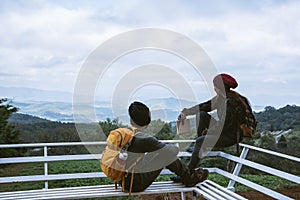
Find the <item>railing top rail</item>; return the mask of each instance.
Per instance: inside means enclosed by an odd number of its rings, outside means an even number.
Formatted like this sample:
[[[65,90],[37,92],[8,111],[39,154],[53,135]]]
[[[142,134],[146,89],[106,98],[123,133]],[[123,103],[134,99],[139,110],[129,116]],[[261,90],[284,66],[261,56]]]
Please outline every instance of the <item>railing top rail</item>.
[[[106,143],[106,141],[100,141],[98,142],[66,142],[48,143],[33,143],[15,144],[2,144],[1,143],[0,148],[14,148],[31,147],[39,147],[52,146],[50,147],[59,146],[75,146],[92,145],[105,145]]]
[[[48,146],[46,147],[52,146],[50,147],[61,146],[82,146],[86,145],[90,146],[95,145],[106,145],[106,141],[100,141],[96,142],[66,142],[48,143],[33,143],[15,144],[0,144],[0,149],[3,148],[13,148],[32,147],[43,147]],[[191,143],[195,141],[196,140],[161,140],[162,142],[169,143]]]
[[[276,156],[291,160],[293,161],[300,162],[300,158],[299,158],[292,156],[277,152],[261,148],[252,146],[250,145],[240,143],[240,146],[254,150],[262,152]]]

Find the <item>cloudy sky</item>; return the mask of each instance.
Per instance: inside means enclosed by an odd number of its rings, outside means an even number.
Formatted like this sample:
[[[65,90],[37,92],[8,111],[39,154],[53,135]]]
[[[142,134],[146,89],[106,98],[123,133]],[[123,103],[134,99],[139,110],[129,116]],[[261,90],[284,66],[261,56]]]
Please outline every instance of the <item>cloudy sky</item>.
[[[60,1],[56,0],[46,1],[19,1],[1,0],[0,7],[0,85],[6,87],[26,87],[47,90],[73,92],[80,70],[93,51],[110,39],[125,32],[143,28],[154,28],[170,30],[183,35],[195,42],[203,49],[214,64],[217,71],[231,74],[238,80],[239,84],[237,90],[248,97],[253,105],[282,107],[288,104],[300,105],[298,89],[300,84],[300,1],[278,1],[266,0],[240,1],[236,0],[228,1],[144,1],[140,0],[118,1]],[[180,57],[172,55],[167,52],[151,50],[146,52],[142,51],[126,55],[113,63],[104,76],[99,78],[96,92],[104,99],[112,98],[114,90],[120,91],[117,87],[126,77],[130,77],[129,72],[141,66],[151,63],[168,67],[170,71],[174,70],[182,76],[195,93],[199,101],[205,100],[209,98],[205,84],[205,80],[197,75]],[[142,85],[136,88],[131,97],[148,98],[151,91],[151,97],[173,96],[177,97],[182,95],[174,94],[172,87],[180,88],[180,84],[176,85],[173,75],[168,82],[173,86],[163,86],[158,83]]]

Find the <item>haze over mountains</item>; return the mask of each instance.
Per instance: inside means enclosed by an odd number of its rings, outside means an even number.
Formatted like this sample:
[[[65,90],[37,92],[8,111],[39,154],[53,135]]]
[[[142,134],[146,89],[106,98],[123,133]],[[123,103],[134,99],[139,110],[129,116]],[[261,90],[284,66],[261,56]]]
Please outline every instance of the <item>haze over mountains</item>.
[[[19,113],[29,114],[54,121],[69,122],[74,121],[73,115],[72,100],[73,97],[71,92],[53,91],[40,90],[31,88],[15,87],[0,87],[0,98],[7,98],[12,100],[12,104],[19,109]],[[165,121],[173,121],[177,118],[178,114],[183,107],[189,107],[195,104],[196,102],[185,100],[179,100],[173,97],[165,98],[156,98],[152,96],[144,102],[152,109],[152,118],[154,119],[159,118]],[[117,117],[121,122],[127,121],[127,112],[126,108],[115,108],[116,110],[112,110],[111,101],[96,101],[94,106],[96,116],[98,120],[104,120],[107,118],[116,119],[115,113],[122,113],[117,115]],[[255,111],[263,110],[264,106],[253,106]]]

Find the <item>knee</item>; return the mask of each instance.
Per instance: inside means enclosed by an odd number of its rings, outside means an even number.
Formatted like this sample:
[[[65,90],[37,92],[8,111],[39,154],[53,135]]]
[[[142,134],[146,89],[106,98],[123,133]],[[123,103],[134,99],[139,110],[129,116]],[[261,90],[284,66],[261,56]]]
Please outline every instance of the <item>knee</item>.
[[[173,156],[177,156],[178,152],[179,154],[179,149],[176,145],[170,144],[168,144],[164,147],[165,149],[169,154]]]

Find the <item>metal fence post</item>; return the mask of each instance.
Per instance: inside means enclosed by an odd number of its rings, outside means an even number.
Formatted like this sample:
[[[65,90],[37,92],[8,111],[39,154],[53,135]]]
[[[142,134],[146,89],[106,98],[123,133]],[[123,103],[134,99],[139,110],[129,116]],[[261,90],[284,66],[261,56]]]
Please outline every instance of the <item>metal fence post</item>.
[[[234,175],[238,176],[243,165],[244,164],[238,163],[237,163],[234,169],[233,174]],[[245,159],[248,153],[249,149],[250,148],[244,147],[240,155],[240,158]],[[235,188],[234,189],[235,182],[234,180],[230,180],[228,185],[227,188],[228,189],[234,192]]]
[[[48,174],[48,165],[47,161],[44,161],[44,176],[47,176]],[[47,146],[44,146],[44,158],[48,157],[47,156]],[[45,188],[43,189],[48,189],[48,181],[45,181]]]

